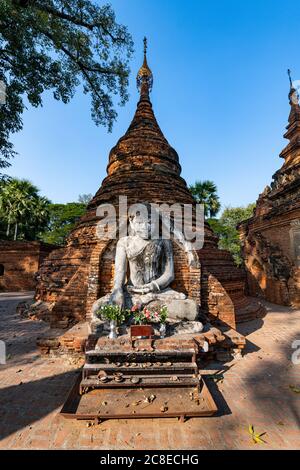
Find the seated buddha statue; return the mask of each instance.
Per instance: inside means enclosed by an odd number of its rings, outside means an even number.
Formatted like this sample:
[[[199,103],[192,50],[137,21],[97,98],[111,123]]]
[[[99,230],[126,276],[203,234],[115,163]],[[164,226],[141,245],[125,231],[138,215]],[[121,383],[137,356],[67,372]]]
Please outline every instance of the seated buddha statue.
[[[123,308],[130,308],[135,305],[159,308],[165,304],[168,309],[168,320],[196,320],[198,313],[198,306],[195,301],[186,298],[185,294],[174,290],[169,286],[174,279],[174,264],[172,244],[171,240],[160,238],[152,239],[153,227],[151,223],[151,215],[136,214],[129,217],[130,235],[120,238],[117,244],[115,258],[115,271],[113,288],[111,293],[97,300],[94,304],[92,310],[92,331],[102,321],[96,316],[100,306],[107,303],[116,304]]]

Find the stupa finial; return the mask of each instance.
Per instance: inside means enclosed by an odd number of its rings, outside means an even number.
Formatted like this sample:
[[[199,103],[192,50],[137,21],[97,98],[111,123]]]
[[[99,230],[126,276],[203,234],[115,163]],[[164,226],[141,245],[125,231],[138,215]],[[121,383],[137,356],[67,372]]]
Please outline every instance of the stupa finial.
[[[290,88],[294,87],[293,86],[291,75],[291,71],[289,68],[287,71],[289,79],[290,84]]]
[[[139,70],[137,76],[137,86],[140,91],[141,95],[141,97],[148,97],[149,99],[149,93],[152,89],[153,83],[153,75],[151,70],[148,65],[147,60],[147,39],[145,36],[143,40],[144,46],[144,58],[142,67]]]
[[[291,75],[291,71],[289,68],[287,71],[289,79],[290,84],[289,99],[289,100],[291,107],[296,106],[294,105],[299,106],[299,96],[298,92],[294,86]]]

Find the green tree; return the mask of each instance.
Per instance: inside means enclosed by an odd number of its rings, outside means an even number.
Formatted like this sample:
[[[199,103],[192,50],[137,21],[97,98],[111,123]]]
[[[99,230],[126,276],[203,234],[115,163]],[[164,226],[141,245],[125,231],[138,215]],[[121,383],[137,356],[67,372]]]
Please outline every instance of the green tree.
[[[47,229],[41,236],[42,240],[47,243],[62,245],[65,243],[67,237],[76,224],[84,213],[86,209],[86,204],[82,203],[71,202],[66,204],[51,204],[49,207],[50,217],[50,221]]]
[[[6,238],[6,226],[5,222],[2,217],[0,211],[0,240],[2,240]]]
[[[12,178],[4,182],[1,182],[0,189],[0,217],[2,222],[2,226],[6,225],[5,237],[9,239],[12,238],[15,240],[20,239],[35,240],[40,231],[44,230],[48,223],[49,216],[48,207],[50,202],[45,198],[40,196],[38,188],[29,181],[16,179]]]
[[[78,197],[78,202],[83,204],[88,205],[88,204],[91,200],[93,197],[93,195],[89,193],[87,194],[80,194]]]
[[[216,185],[212,181],[208,180],[203,181],[196,181],[193,186],[192,184],[189,188],[197,203],[204,204],[204,209],[205,217],[215,217],[219,211],[221,206],[220,204]]]
[[[129,71],[128,62],[133,50],[132,39],[126,27],[117,23],[114,12],[109,4],[100,6],[93,0],[0,0],[0,77],[1,93],[6,86],[6,103],[0,106],[0,167],[3,168],[9,165],[9,159],[16,154],[9,139],[10,134],[22,130],[22,114],[25,107],[24,98],[34,107],[42,105],[42,93],[46,90],[52,90],[55,99],[68,103],[73,96],[78,86],[82,84],[84,93],[91,95],[91,115],[96,125],[106,125],[110,131],[117,115],[114,105],[113,96],[119,94],[121,106],[128,100],[127,88]]]
[[[241,253],[241,246],[239,238],[239,234],[237,228],[238,223],[249,218],[253,215],[253,211],[255,207],[255,204],[250,204],[245,207],[226,207],[223,212],[219,219],[208,219],[209,224],[214,231],[219,237],[219,247],[226,250],[230,251],[237,265],[241,265],[243,261]]]

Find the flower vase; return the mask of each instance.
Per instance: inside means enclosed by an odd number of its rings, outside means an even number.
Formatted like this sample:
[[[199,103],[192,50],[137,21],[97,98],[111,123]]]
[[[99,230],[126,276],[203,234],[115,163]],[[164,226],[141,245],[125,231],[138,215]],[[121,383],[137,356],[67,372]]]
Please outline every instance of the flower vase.
[[[161,323],[160,326],[159,330],[160,334],[160,337],[163,338],[166,336],[166,325],[165,323]]]
[[[112,339],[116,339],[117,337],[117,329],[116,327],[117,325],[115,320],[111,320],[110,323],[110,329],[109,338]]]

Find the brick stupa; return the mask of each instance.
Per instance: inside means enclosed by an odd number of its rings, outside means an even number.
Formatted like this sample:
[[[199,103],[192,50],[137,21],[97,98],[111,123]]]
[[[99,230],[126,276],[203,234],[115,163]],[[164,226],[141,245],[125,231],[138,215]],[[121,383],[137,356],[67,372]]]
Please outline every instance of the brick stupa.
[[[118,209],[119,195],[127,196],[129,205],[136,202],[191,204],[196,204],[182,176],[177,152],[170,146],[157,123],[149,96],[152,86],[153,76],[148,66],[145,49],[143,64],[137,75],[140,97],[134,117],[126,133],[110,151],[106,177],[97,193],[89,204],[86,212],[68,238],[66,246],[53,251],[39,271],[36,299],[43,302],[43,308],[48,306],[48,317],[53,327],[66,327],[75,322],[89,320],[93,303],[100,297],[111,291],[114,271],[114,258],[116,242],[100,239],[96,234],[96,227],[99,219],[96,215],[96,208],[103,203],[111,203]],[[236,323],[261,315],[262,308],[259,302],[245,295],[245,281],[243,272],[236,267],[229,252],[218,249],[218,239],[206,223],[204,248],[196,252],[200,267],[191,267],[183,250],[174,243],[175,280],[172,285],[176,290],[186,293],[188,297],[196,300],[201,306],[201,310],[212,322],[225,324],[235,329]]]
[[[290,141],[280,154],[284,161],[283,165],[273,176],[273,181],[259,196],[253,217],[240,224],[240,236],[243,243],[244,256],[248,279],[249,289],[252,294],[263,297],[271,302],[284,305],[300,306],[300,115],[299,96],[290,78],[289,102],[291,107],[289,116],[287,130],[284,137]]]

